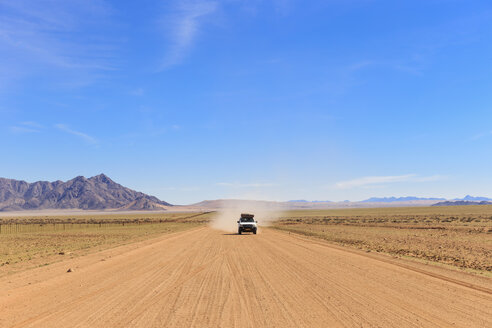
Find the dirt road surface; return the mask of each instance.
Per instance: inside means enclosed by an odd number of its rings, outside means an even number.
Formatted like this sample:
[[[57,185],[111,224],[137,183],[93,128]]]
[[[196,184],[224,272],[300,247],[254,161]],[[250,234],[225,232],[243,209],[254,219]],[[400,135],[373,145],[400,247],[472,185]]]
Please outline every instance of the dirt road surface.
[[[389,257],[346,249],[304,237],[266,229],[257,235],[233,235],[206,228],[198,228],[69,260],[6,277],[0,278],[0,327],[457,327],[492,327],[492,280],[418,264],[412,264]],[[66,272],[69,267],[74,270],[70,273]]]

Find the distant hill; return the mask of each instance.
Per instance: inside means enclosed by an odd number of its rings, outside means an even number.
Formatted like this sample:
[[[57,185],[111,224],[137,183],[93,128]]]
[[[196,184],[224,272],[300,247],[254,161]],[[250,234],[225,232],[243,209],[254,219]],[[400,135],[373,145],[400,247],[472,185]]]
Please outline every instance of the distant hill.
[[[272,201],[250,200],[232,199],[218,199],[216,200],[206,200],[189,206],[199,209],[208,210],[215,210],[223,208],[249,208],[274,209],[278,209],[286,207],[288,203],[286,201],[285,203]]]
[[[473,205],[492,205],[492,202],[490,201],[471,201],[460,200],[456,201],[446,201],[437,203],[431,206],[454,206]]]
[[[289,203],[333,203],[332,201],[314,200],[315,201],[301,200],[290,200],[286,202]]]
[[[441,200],[445,200],[445,198],[422,198],[409,196],[407,197],[384,197],[382,198],[374,197],[361,201],[362,202],[366,203],[370,202],[375,203],[384,203],[399,202],[420,201],[429,201],[437,200],[435,201]]]
[[[0,178],[0,211],[21,210],[60,209],[75,209],[94,210],[113,209],[136,210],[163,210],[172,205],[157,198],[146,194],[129,189],[113,181],[104,174],[102,174],[89,178],[79,176],[66,182],[58,181],[52,182],[40,181],[32,183],[12,179]]]
[[[405,201],[383,202],[356,202],[344,201],[340,202],[320,201],[305,201],[304,200],[279,202],[275,201],[245,200],[235,199],[220,199],[216,200],[208,200],[187,206],[193,208],[197,210],[205,210],[207,211],[223,209],[249,209],[254,212],[255,209],[264,210],[276,210],[280,211],[285,210],[331,209],[352,208],[364,208],[387,207],[412,206],[429,206],[438,202],[438,200],[421,200]]]

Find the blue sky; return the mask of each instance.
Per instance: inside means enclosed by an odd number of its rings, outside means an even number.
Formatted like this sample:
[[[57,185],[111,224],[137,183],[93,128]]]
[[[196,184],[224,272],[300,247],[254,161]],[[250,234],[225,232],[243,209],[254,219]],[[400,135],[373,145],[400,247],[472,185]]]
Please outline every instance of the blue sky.
[[[217,198],[340,200],[359,200],[374,196],[458,197],[467,194],[492,196],[492,151],[492,5],[491,1],[431,0],[396,1],[390,0],[256,0],[106,1],[100,0],[0,1],[0,176],[26,180],[66,180],[78,175],[92,176],[103,172],[123,185],[154,195],[169,202],[182,204]]]

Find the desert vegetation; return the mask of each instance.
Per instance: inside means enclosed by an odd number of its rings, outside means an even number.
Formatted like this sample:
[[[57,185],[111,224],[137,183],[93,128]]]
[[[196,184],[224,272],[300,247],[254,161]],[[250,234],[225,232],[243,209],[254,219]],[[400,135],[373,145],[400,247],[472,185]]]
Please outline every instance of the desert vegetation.
[[[357,248],[370,252],[388,253],[394,256],[405,257],[449,265],[489,275],[492,271],[492,206],[452,206],[447,207],[398,208],[297,211],[285,212],[273,227],[277,229],[320,238],[338,244]]]
[[[114,213],[99,215],[58,216],[6,217],[0,218],[0,276],[30,268],[49,264],[70,257],[74,257],[103,249],[152,237],[160,234],[180,231],[202,225],[209,220],[210,213],[182,213],[118,214]]]

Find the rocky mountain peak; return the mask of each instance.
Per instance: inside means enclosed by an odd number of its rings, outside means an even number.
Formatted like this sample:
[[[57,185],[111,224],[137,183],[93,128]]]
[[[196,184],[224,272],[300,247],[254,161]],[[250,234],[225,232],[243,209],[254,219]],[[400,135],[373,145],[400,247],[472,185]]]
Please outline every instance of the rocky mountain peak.
[[[171,205],[155,197],[144,194],[125,187],[115,182],[103,173],[87,179],[83,176],[78,176],[66,182],[58,181],[52,182],[40,181],[32,183],[10,179],[0,178],[0,211],[32,209],[110,209],[151,210],[162,210]]]

